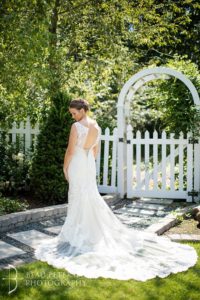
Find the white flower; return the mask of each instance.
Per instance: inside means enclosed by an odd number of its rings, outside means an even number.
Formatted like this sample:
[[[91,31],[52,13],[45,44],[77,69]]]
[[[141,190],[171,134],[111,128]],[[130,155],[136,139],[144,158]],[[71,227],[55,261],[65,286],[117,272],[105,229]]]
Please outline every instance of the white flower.
[[[24,156],[24,154],[19,152],[17,156],[19,160],[23,160]]]

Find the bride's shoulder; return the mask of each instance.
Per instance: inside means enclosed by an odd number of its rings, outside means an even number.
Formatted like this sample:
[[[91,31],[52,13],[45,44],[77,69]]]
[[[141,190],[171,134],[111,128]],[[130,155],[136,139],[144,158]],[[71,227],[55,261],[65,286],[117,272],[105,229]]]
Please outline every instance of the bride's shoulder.
[[[93,120],[90,125],[91,128],[98,131],[99,132],[100,131],[100,127],[97,122],[96,120]]]
[[[99,127],[99,126],[96,120],[95,119],[91,119],[91,121],[90,125],[95,127]]]
[[[77,123],[79,122],[73,122],[71,126],[71,128],[77,128]]]

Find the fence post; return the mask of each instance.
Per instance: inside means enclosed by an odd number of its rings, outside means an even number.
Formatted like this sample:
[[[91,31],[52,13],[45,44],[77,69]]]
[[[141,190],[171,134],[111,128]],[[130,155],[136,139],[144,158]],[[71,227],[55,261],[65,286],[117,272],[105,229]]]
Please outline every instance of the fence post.
[[[126,193],[126,182],[127,178],[126,173],[126,134],[125,127],[124,110],[123,106],[119,106],[117,107],[118,115],[118,129],[118,146],[117,165],[117,189],[119,194],[121,198],[125,198],[124,197]]]

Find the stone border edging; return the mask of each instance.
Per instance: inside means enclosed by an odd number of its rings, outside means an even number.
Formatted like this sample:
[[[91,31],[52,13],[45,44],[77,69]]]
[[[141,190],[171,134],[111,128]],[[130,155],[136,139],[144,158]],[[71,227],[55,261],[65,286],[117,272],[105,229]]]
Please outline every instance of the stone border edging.
[[[67,208],[68,204],[60,204],[62,205],[57,205],[44,207],[40,208],[32,209],[24,211],[12,213],[6,215],[0,216],[0,233],[3,232],[7,231],[14,228],[33,222],[38,221],[42,219],[44,220],[50,217],[51,216],[62,216],[67,213]]]
[[[12,213],[1,216],[0,217],[0,233],[2,233],[17,227],[30,223],[34,222],[48,219],[51,215],[53,217],[57,216],[59,217],[66,216],[67,212],[68,203],[64,204],[61,204],[39,208],[32,209],[19,212]],[[107,194],[103,196],[102,196],[106,202],[110,205],[114,204],[115,202],[119,200],[119,194]]]
[[[182,241],[191,242],[189,241],[196,242],[200,242],[200,235],[194,234],[166,234],[166,236],[170,238],[173,241],[180,242],[178,241]]]
[[[161,235],[162,234],[166,231],[172,227],[176,224],[178,223],[178,218],[171,213],[169,214],[159,221],[157,223],[153,224],[146,229],[144,230],[146,231],[153,232],[157,234],[157,235]],[[183,216],[187,214],[193,208],[198,206],[197,202],[196,204],[184,208],[179,210],[179,212],[177,212],[177,216]]]

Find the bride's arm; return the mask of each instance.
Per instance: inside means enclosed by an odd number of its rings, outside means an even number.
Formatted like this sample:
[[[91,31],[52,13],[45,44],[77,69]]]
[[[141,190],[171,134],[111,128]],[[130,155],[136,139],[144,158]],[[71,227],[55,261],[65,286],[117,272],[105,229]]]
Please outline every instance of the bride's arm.
[[[93,153],[96,161],[99,151],[100,147],[100,140],[93,148]]]
[[[70,132],[69,140],[67,149],[66,150],[64,158],[63,171],[65,172],[67,169],[74,153],[75,147],[77,140],[77,130],[75,124],[72,124]]]

